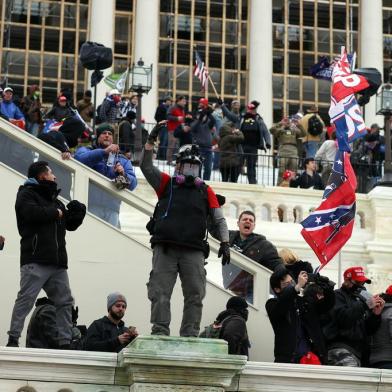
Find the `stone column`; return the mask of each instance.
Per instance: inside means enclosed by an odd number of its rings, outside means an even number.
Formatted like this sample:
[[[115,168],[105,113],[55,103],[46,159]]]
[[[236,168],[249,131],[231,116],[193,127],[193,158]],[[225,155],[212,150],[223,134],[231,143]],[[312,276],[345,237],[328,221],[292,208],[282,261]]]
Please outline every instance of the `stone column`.
[[[125,370],[125,374],[119,375],[130,387],[130,392],[143,391],[156,392],[161,391],[196,392],[194,391],[222,392],[231,385],[234,377],[242,371],[246,363],[246,356],[227,355],[227,342],[215,339],[188,338],[156,336],[139,336],[119,354],[119,366]]]
[[[360,35],[360,59],[358,67],[370,67],[377,68],[383,75],[383,33],[382,0],[361,0],[360,5],[360,23],[359,27]],[[381,126],[383,126],[384,121],[382,116],[376,116],[376,99],[374,95],[365,107],[364,111],[365,115],[365,124],[370,127],[372,123],[377,123]]]
[[[91,5],[90,28],[90,35],[89,40],[95,42],[102,44],[113,49],[114,51],[114,34],[115,12],[115,0],[105,0],[104,6],[102,0],[92,0]],[[102,81],[97,86],[97,106],[100,105],[105,96],[106,91],[111,89]],[[106,76],[112,73],[112,68],[109,68],[103,71],[105,76]],[[91,71],[89,72],[88,81],[88,86],[90,86]],[[92,89],[93,97],[95,92]]]
[[[272,0],[251,0],[249,12],[250,13],[249,56],[249,76],[248,85],[249,89],[248,100],[256,100],[260,102],[260,109],[259,111],[268,127],[272,127],[273,117],[273,94],[272,79],[273,67],[272,22]]]
[[[133,58],[136,63],[141,58],[142,58],[146,66],[153,65],[153,69],[152,88],[148,94],[143,95],[143,111],[142,116],[146,118],[146,122],[154,122],[154,116],[156,107],[158,103],[158,71],[159,49],[159,1],[153,0],[138,0],[136,4],[135,31],[135,49]]]

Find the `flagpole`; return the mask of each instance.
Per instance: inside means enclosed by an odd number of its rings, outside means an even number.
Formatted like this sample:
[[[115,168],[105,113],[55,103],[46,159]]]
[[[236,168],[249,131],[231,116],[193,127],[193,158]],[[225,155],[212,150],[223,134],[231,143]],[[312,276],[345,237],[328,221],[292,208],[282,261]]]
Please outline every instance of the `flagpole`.
[[[209,80],[211,84],[215,94],[218,99],[219,97],[219,95],[211,78],[208,72],[208,80]]]
[[[339,251],[338,256],[338,287],[340,287],[342,282],[341,283],[342,277],[342,264],[341,251]]]

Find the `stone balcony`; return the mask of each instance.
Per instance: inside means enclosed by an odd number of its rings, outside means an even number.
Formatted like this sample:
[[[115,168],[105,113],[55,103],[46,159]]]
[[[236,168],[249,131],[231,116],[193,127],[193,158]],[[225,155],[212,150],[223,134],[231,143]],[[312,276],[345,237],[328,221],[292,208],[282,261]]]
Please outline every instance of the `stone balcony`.
[[[227,355],[227,343],[221,340],[208,339],[140,336],[119,354],[94,352],[6,348],[0,348],[0,392],[7,392],[150,392],[173,391],[183,392],[200,391],[216,392],[231,391],[295,392],[299,391],[308,392],[345,392],[350,391],[373,392],[388,392],[392,390],[392,371],[375,369],[282,364],[259,362],[247,362],[244,356]]]

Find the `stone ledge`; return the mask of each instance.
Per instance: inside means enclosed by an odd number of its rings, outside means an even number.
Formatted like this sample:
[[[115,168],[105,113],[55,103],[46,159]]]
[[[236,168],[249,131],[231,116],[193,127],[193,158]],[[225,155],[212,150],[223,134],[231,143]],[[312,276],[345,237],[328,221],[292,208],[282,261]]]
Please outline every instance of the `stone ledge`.
[[[28,380],[75,383],[84,383],[114,385],[115,373],[117,362],[117,353],[111,353],[80,351],[21,348],[16,348],[0,347],[0,379]]]
[[[119,366],[127,368],[129,385],[151,384],[208,386],[212,388],[222,388],[227,387],[231,384],[232,378],[244,368],[246,361],[246,356],[227,355],[227,343],[221,340],[213,339],[187,338],[156,336],[139,336],[119,354]]]
[[[241,374],[234,379],[232,385],[228,390],[233,391],[253,391],[274,392],[278,391],[296,392],[300,391],[305,392],[313,392],[316,390],[319,392],[345,392],[349,391],[368,392],[392,391],[392,371],[368,368],[358,368],[327,366],[297,365],[293,364],[267,363],[248,362]]]

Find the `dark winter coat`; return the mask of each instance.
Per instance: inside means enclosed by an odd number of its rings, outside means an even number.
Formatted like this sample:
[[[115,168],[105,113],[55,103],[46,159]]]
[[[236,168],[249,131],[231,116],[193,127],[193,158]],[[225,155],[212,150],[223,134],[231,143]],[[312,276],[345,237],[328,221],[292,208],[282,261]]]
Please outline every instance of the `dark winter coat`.
[[[118,336],[128,331],[128,329],[125,325],[123,321],[120,321],[118,325],[114,324],[106,315],[100,319],[94,321],[88,328],[87,333],[85,344],[85,349],[89,351],[118,352],[119,352],[129,344],[122,345],[118,339]]]
[[[61,121],[69,117],[73,117],[75,114],[72,110],[68,105],[63,107],[64,106],[60,106],[56,103],[52,108],[45,116],[47,118],[53,119],[57,121]]]
[[[26,342],[26,347],[35,348],[47,348],[54,349],[58,348],[58,330],[56,322],[56,309],[52,301],[45,298],[44,302],[41,298],[36,302],[36,307],[31,317],[27,331]]]
[[[201,110],[195,115],[195,119],[191,125],[191,131],[192,135],[193,143],[198,145],[199,147],[210,148],[212,147],[212,143],[213,129],[215,125],[215,119],[213,116],[211,111],[207,110]]]
[[[297,344],[299,336],[303,334],[308,338],[309,349],[317,355],[322,363],[326,363],[327,359],[327,350],[321,327],[320,316],[330,310],[334,303],[334,294],[333,290],[324,290],[324,299],[316,302],[305,299],[305,297],[300,297],[293,286],[289,286],[282,291],[277,297],[269,299],[265,305],[267,313],[274,331],[275,337],[274,354],[275,358],[275,362],[288,363],[298,363],[301,356],[307,353],[299,353]]]
[[[236,133],[232,133],[232,127],[225,123],[220,129],[219,152],[220,150],[220,168],[237,167],[241,165],[242,157],[240,151],[240,144],[244,141],[244,136],[242,132]]]
[[[77,229],[83,221],[86,209],[84,205],[76,201],[71,202],[75,206],[67,210],[64,205],[57,197],[59,192],[55,183],[43,182],[39,183],[34,179],[28,179],[23,186],[19,187],[15,206],[18,230],[21,237],[21,250],[20,261],[21,265],[33,263],[56,265],[62,268],[68,268],[68,263],[65,238],[66,230],[73,231]],[[59,218],[58,208],[63,211],[63,218]]]
[[[324,186],[322,182],[322,180],[319,174],[314,172],[313,176],[308,175],[305,170],[301,175],[290,181],[290,187],[296,188],[298,187],[304,189],[312,188],[315,189],[320,190],[324,190]]]
[[[370,344],[370,356],[369,363],[372,367],[383,362],[387,362],[392,363],[392,302],[386,302],[383,310],[381,314],[381,323],[375,334],[371,337]]]
[[[179,145],[180,147],[187,144],[192,144],[192,134],[189,129],[188,133],[184,131],[183,126],[184,125],[179,125],[174,131],[174,132],[173,136],[179,140]]]
[[[85,125],[79,120],[74,118],[69,118],[64,121],[62,126],[56,131],[50,131],[47,133],[43,133],[38,136],[38,138],[62,152],[70,151],[69,149],[78,146],[78,140],[82,135],[85,129]]]
[[[230,309],[225,312],[225,317],[223,321],[220,333],[219,338],[224,340],[228,342],[228,353],[236,355],[244,355],[249,356],[249,349],[250,345],[247,330],[246,321],[240,313],[233,309]]]
[[[155,113],[154,118],[157,123],[164,120],[167,120],[168,116],[168,112],[169,106],[164,103],[161,103],[157,108]]]
[[[274,245],[267,240],[265,236],[253,233],[244,241],[241,240],[239,231],[229,231],[229,242],[231,247],[263,266],[273,271],[277,266],[283,264]],[[242,296],[246,295],[253,296],[253,276],[241,268],[233,264],[227,264],[222,269],[223,281],[224,287],[231,290],[237,294]]]
[[[278,265],[282,264],[282,261],[278,254],[276,247],[262,235],[254,233],[252,233],[246,240],[243,244],[243,246],[240,251],[236,246],[235,249],[239,251],[246,256],[255,261],[259,264],[273,271]],[[240,232],[229,230],[230,245],[232,248],[240,238]]]
[[[285,268],[289,271],[295,281],[297,282],[299,274],[302,270],[308,273],[313,273],[313,269],[312,265],[308,262],[305,262],[301,260],[298,260],[298,261],[292,264],[285,264]]]
[[[380,325],[381,321],[381,317],[374,314],[368,307],[365,301],[359,295],[343,287],[334,291],[336,299],[335,305],[331,312],[329,321],[324,328],[324,333],[328,342],[328,349],[343,347],[354,353],[362,361],[362,365],[366,365],[368,360],[369,348],[369,338],[376,332]]]

